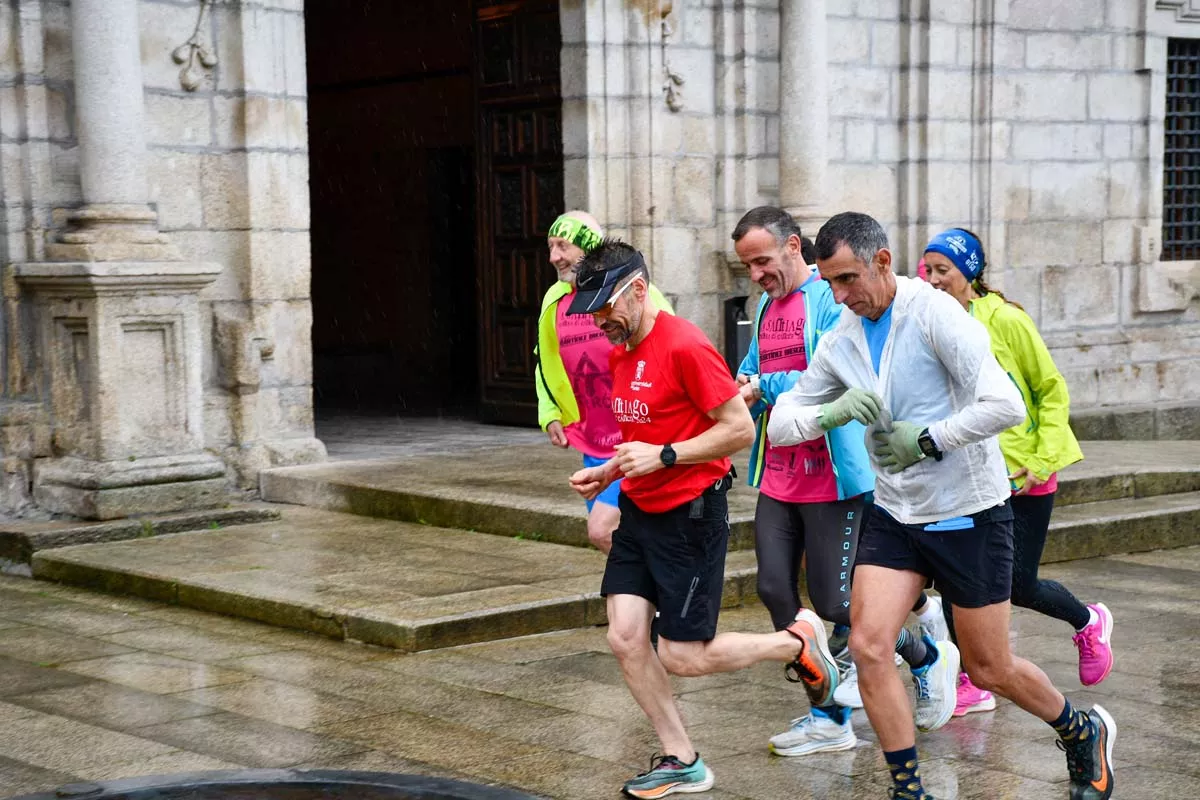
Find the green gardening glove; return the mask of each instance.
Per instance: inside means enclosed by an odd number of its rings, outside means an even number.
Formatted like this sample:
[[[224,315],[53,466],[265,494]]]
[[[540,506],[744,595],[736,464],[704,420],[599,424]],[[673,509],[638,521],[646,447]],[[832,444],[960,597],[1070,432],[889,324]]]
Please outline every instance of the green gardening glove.
[[[884,403],[879,396],[872,392],[856,387],[849,389],[837,399],[820,407],[819,424],[823,431],[828,431],[846,424],[853,419],[865,425],[871,425],[878,419]]]
[[[890,431],[877,431],[872,435],[875,442],[874,452],[880,466],[892,474],[898,473],[926,457],[918,443],[918,439],[925,427],[904,421],[894,421]]]

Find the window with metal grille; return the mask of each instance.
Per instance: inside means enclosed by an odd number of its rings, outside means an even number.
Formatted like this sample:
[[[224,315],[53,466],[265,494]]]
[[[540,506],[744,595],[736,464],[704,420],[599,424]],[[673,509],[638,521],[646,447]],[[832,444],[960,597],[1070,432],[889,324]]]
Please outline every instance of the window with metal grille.
[[[1200,39],[1172,38],[1168,42],[1166,110],[1164,151],[1162,261],[1200,260]]]

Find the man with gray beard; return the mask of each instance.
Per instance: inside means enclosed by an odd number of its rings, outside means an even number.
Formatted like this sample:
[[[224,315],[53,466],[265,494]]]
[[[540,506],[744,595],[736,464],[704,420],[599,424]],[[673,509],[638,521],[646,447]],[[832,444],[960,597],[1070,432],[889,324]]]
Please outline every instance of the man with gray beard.
[[[737,670],[765,660],[785,661],[827,700],[837,686],[837,666],[819,651],[811,621],[799,619],[783,630],[770,634],[716,633],[729,531],[726,493],[732,484],[730,455],[751,444],[755,430],[744,401],[721,356],[697,327],[687,321],[661,312],[650,296],[648,269],[640,252],[623,242],[607,240],[588,253],[578,265],[575,295],[567,314],[590,314],[611,342],[612,406],[623,439],[609,463],[576,471],[570,483],[587,500],[624,475],[619,525],[615,532],[600,592],[607,600],[608,640],[632,695],[653,724],[664,754],[622,787],[627,796],[653,799],[677,792],[702,792],[713,786],[713,774],[694,749],[680,718],[667,673],[694,676]],[[661,613],[657,659],[650,647],[649,627],[656,609]]]

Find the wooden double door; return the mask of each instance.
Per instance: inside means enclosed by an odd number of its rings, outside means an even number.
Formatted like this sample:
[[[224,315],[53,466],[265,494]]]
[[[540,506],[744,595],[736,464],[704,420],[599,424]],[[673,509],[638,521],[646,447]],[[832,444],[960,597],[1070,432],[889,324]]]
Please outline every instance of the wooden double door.
[[[523,424],[536,423],[536,399],[534,391],[534,350],[541,297],[554,279],[545,239],[549,225],[564,211],[560,73],[561,38],[558,3],[539,0],[512,2],[476,0],[473,10],[477,122],[477,232],[476,253],[479,311],[480,417],[487,421]]]

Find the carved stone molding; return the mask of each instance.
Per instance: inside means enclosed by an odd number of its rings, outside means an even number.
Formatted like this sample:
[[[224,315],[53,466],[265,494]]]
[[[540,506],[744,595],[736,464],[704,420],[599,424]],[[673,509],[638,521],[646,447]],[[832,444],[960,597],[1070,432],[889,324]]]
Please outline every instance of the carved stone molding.
[[[1200,0],[1156,0],[1155,5],[1156,10],[1175,11],[1176,20],[1180,22],[1200,23]]]
[[[182,65],[179,75],[182,88],[187,91],[194,91],[201,85],[204,75],[203,70],[211,69],[219,63],[215,51],[208,45],[204,44],[201,33],[206,15],[214,0],[199,0],[199,12],[196,24],[190,37],[182,44],[172,51],[172,58],[175,63]]]

